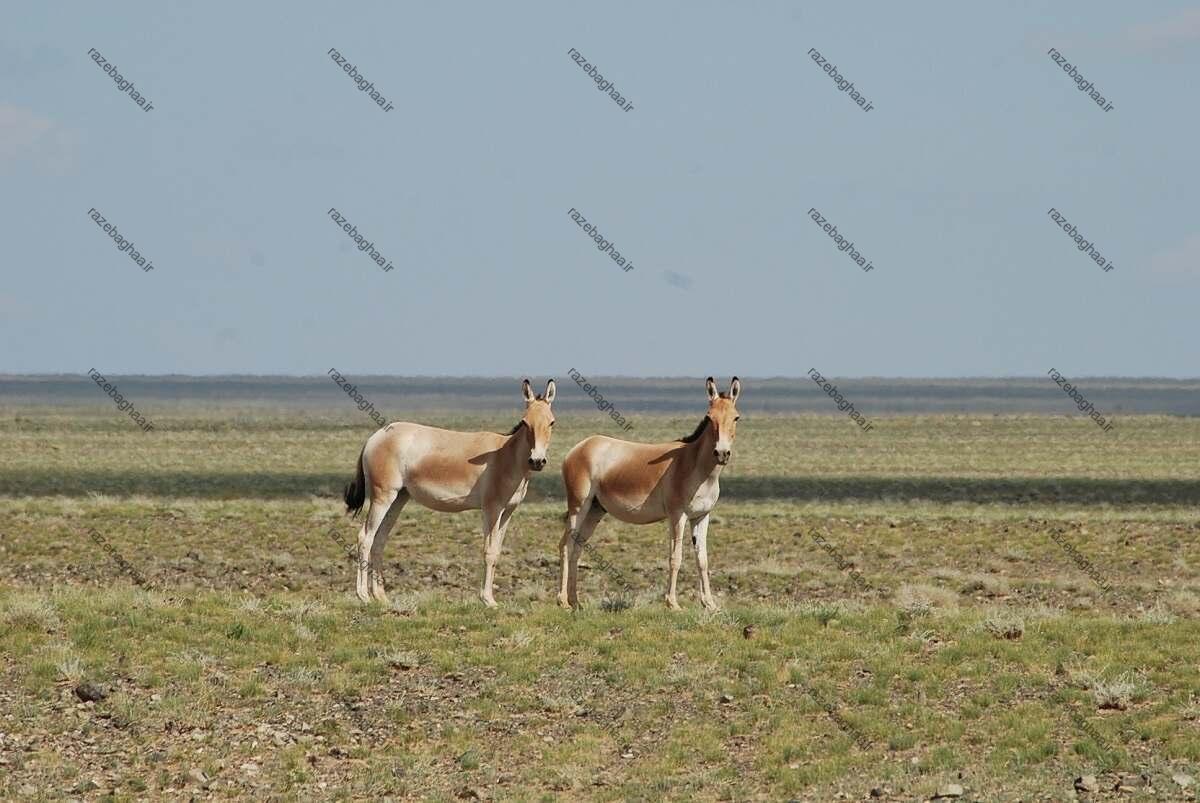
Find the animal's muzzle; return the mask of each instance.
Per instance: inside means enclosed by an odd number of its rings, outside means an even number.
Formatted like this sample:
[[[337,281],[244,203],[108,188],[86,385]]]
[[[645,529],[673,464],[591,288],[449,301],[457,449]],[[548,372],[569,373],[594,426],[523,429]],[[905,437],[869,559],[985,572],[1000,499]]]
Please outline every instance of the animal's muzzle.
[[[547,460],[544,458],[535,458],[531,457],[528,461],[530,468],[535,471],[541,471],[546,464]]]
[[[724,465],[728,464],[732,450],[726,449],[714,449],[714,456],[718,465]]]

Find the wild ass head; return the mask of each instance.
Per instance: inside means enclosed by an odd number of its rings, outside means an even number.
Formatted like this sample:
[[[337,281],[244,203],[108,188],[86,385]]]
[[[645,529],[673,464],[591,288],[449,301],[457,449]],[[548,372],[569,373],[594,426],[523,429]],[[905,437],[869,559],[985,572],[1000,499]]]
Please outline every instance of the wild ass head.
[[[717,386],[713,378],[709,377],[705,382],[709,400],[709,408],[707,412],[707,420],[713,432],[715,443],[713,455],[719,465],[725,465],[729,462],[736,430],[736,423],[740,417],[736,408],[736,402],[741,392],[741,385],[738,377],[733,377],[728,393],[718,393]]]
[[[536,397],[533,393],[529,379],[524,379],[522,387],[523,394],[526,404],[526,410],[521,422],[529,431],[532,443],[528,465],[533,471],[542,471],[547,461],[547,452],[555,419],[551,407],[556,394],[556,387],[553,379],[549,380],[544,394]]]

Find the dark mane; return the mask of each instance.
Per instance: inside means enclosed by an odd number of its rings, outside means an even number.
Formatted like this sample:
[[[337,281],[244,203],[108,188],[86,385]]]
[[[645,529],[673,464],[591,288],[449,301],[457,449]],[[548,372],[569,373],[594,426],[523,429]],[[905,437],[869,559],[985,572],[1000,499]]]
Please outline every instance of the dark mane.
[[[709,424],[709,419],[707,415],[701,419],[701,420],[693,433],[685,437],[678,439],[678,442],[687,443],[691,443],[699,439]]]
[[[699,423],[694,431],[688,436],[678,439],[677,442],[687,443],[691,443],[697,440],[703,433],[709,424],[710,420],[706,415]],[[729,393],[719,393],[719,398],[726,399],[730,398]]]
[[[506,436],[510,436],[516,433],[521,427],[525,425],[524,419],[518,421],[516,425],[512,429],[506,433],[501,433]],[[537,395],[534,400],[544,401],[545,399],[544,395]]]

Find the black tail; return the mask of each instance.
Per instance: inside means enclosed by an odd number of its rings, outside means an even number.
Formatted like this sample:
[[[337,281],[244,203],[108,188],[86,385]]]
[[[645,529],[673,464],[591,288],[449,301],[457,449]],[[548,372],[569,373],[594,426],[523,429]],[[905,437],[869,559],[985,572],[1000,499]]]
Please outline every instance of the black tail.
[[[348,513],[354,518],[360,513],[364,505],[366,496],[365,479],[363,464],[363,456],[365,452],[365,444],[357,462],[357,469],[355,479],[346,485],[344,493],[344,498]]]

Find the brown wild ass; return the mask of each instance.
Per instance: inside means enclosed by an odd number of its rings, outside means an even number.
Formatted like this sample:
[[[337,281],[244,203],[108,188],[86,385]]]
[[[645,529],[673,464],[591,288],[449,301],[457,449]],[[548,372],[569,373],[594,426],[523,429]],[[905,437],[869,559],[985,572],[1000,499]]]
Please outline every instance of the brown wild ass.
[[[560,541],[561,583],[558,601],[562,607],[577,607],[577,570],[579,557],[589,537],[606,512],[627,523],[646,524],[667,520],[671,537],[668,581],[665,600],[669,607],[677,610],[676,584],[682,556],[684,534],[689,528],[701,584],[701,603],[709,610],[717,607],[711,588],[708,569],[707,538],[709,516],[719,497],[719,474],[730,458],[738,416],[735,404],[741,392],[740,380],[734,376],[728,394],[719,394],[712,376],[706,380],[709,409],[693,434],[674,442],[655,444],[636,443],[598,435],[587,438],[570,450],[561,466],[567,497],[567,527]]]
[[[525,415],[509,433],[465,433],[398,421],[376,431],[362,448],[354,481],[346,486],[345,499],[348,512],[358,515],[370,490],[370,509],[358,537],[359,555],[356,590],[361,601],[387,601],[381,573],[383,548],[399,514],[410,498],[427,508],[441,512],[482,511],[482,530],[484,538],[485,570],[480,597],[487,606],[494,607],[493,588],[494,571],[508,523],[525,496],[531,471],[540,471],[545,466],[554,418],[551,407],[556,391],[554,380],[549,381],[544,395],[535,397],[527,378],[522,386],[525,403]]]

